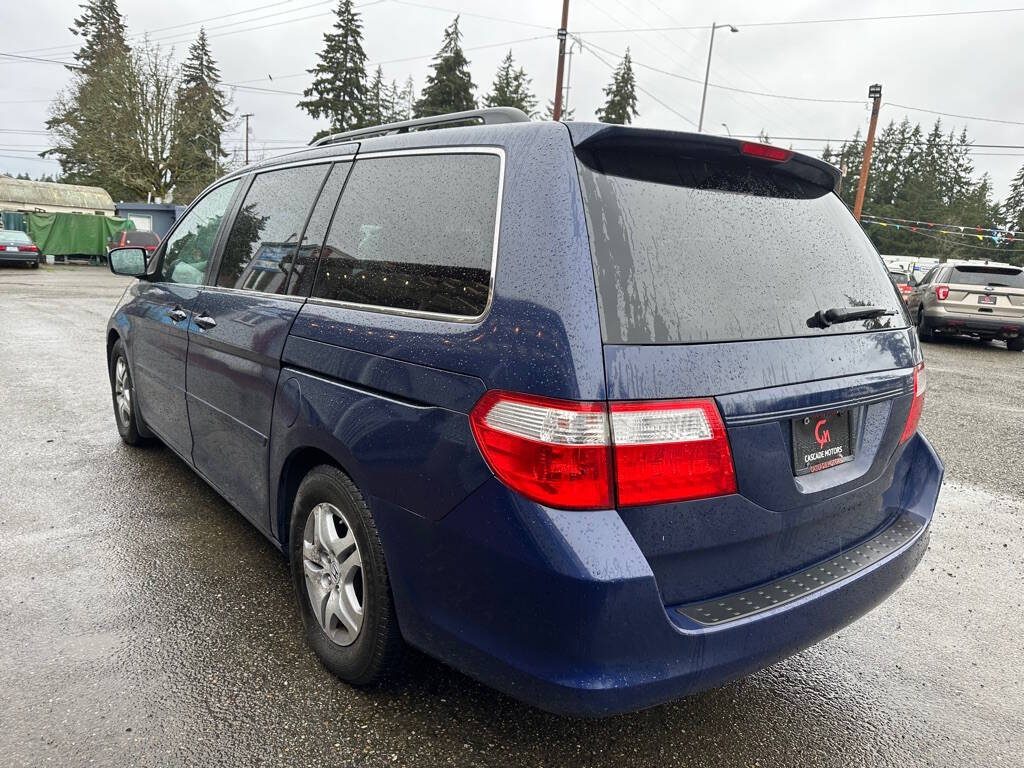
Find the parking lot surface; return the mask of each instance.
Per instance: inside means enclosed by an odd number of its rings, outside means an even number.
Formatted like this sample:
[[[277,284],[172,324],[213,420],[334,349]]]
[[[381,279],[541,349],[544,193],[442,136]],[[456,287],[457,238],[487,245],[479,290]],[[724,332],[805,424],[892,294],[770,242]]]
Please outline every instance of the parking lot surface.
[[[922,427],[946,463],[947,473],[927,555],[909,582],[876,610],[830,639],[747,679],[649,711],[598,721],[570,720],[530,709],[416,653],[409,654],[398,677],[374,691],[355,691],[326,673],[305,645],[285,561],[271,544],[166,448],[131,449],[120,442],[114,424],[104,358],[105,321],[127,281],[98,268],[44,267],[38,271],[0,268],[0,765],[65,765],[646,766],[657,765],[800,766],[1023,765],[1024,759],[1024,356],[998,344],[951,340],[925,345],[929,388]]]

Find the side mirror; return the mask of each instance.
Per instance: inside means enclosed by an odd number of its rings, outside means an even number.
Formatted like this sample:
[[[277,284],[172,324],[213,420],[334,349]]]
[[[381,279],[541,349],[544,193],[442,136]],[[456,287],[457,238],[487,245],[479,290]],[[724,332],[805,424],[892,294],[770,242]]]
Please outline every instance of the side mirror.
[[[144,249],[136,247],[121,247],[112,249],[108,253],[109,268],[114,274],[138,278],[144,276],[146,272],[146,253]]]

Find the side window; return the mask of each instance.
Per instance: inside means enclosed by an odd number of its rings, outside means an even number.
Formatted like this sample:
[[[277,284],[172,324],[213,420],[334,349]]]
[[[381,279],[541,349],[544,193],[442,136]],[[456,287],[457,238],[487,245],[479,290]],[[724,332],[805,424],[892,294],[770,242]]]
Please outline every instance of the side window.
[[[933,267],[927,272],[918,285],[923,285],[932,282],[939,268],[937,267]]]
[[[299,239],[329,166],[325,164],[295,167],[260,173],[255,177],[233,222],[221,259],[216,281],[216,286],[270,293],[283,293],[298,249]]]
[[[289,277],[287,293],[291,295],[308,296],[315,276],[318,258],[347,175],[351,166],[351,162],[342,162],[334,165],[321,191],[308,223],[296,256],[294,266]]]
[[[483,313],[488,300],[496,220],[501,159],[492,154],[439,154],[360,159],[355,161],[323,249],[313,289],[314,297],[365,305],[471,317]]]
[[[212,190],[191,209],[168,237],[160,270],[160,280],[167,282],[192,285],[202,285],[220,225],[240,180],[234,180]]]

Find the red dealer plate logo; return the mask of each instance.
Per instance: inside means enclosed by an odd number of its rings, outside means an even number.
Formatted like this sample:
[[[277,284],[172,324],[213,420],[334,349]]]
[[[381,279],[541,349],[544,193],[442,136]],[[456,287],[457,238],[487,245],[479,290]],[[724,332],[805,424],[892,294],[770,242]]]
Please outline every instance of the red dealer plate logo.
[[[853,459],[850,410],[833,410],[812,415],[799,417],[792,420],[792,437],[794,472],[797,476],[825,470]]]

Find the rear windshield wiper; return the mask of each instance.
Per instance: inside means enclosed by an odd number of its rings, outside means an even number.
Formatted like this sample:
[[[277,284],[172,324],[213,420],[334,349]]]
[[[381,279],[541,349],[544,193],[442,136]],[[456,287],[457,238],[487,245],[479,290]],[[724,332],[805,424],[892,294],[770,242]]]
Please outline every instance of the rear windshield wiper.
[[[897,311],[880,307],[868,306],[861,307],[835,308],[817,311],[812,317],[807,320],[807,326],[813,328],[826,328],[832,325],[836,324],[876,318],[886,316],[895,315]]]

